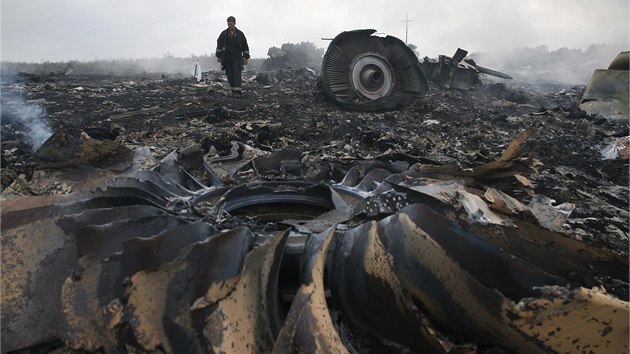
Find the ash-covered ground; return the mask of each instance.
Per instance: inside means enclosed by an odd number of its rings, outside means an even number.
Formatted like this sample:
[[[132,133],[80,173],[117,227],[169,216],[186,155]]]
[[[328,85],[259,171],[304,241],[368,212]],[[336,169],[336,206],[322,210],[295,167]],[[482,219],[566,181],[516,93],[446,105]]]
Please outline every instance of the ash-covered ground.
[[[54,131],[82,131],[97,139],[109,139],[132,149],[147,145],[157,162],[172,151],[198,146],[208,158],[228,154],[232,141],[241,142],[261,150],[270,152],[289,147],[301,151],[307,159],[369,159],[385,154],[400,153],[424,162],[472,168],[497,159],[516,136],[530,127],[536,130],[519,154],[537,160],[536,172],[523,179],[501,179],[493,186],[526,203],[535,194],[545,195],[558,203],[573,203],[575,208],[564,226],[572,237],[627,255],[629,228],[628,159],[604,159],[602,151],[615,140],[630,135],[627,122],[588,115],[578,108],[585,86],[550,85],[540,86],[482,77],[482,84],[468,91],[444,90],[434,86],[410,105],[398,110],[382,112],[358,112],[343,110],[329,101],[318,87],[318,74],[312,69],[285,70],[261,73],[243,72],[244,94],[238,98],[231,95],[223,74],[215,71],[205,73],[202,82],[181,75],[147,74],[130,76],[33,75],[27,74],[2,77],[2,183],[4,199],[19,195],[39,195],[67,193],[81,188],[77,183],[59,180],[53,170],[37,168],[33,149]]]

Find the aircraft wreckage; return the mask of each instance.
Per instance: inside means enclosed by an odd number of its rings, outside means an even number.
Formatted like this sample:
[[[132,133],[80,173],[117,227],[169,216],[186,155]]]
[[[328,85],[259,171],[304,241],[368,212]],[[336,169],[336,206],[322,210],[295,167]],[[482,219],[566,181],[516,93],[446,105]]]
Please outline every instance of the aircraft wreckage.
[[[424,92],[429,91],[429,79],[442,88],[468,89],[479,82],[478,74],[482,73],[506,79],[512,79],[509,75],[477,65],[472,59],[465,59],[467,51],[458,49],[452,58],[441,54],[438,61],[433,61],[426,58],[423,63],[419,62],[417,56],[406,44],[396,37],[375,35],[377,31],[373,29],[344,31],[332,39],[322,60],[320,84],[325,94],[341,107],[348,109],[364,111],[389,110],[399,108],[413,102]]]
[[[36,151],[38,169],[71,168],[73,179],[83,186],[68,194],[22,197],[2,201],[1,353],[51,352],[250,353],[320,352],[539,353],[559,352],[627,353],[629,338],[628,253],[587,243],[567,233],[564,226],[575,205],[559,204],[542,194],[532,194],[526,203],[492,186],[506,176],[527,183],[527,176],[538,169],[541,162],[520,154],[535,130],[529,127],[513,138],[497,159],[461,166],[402,153],[375,154],[368,158],[320,156],[290,148],[267,152],[235,140],[228,152],[210,155],[195,145],[166,154],[157,165],[145,162],[151,148],[142,145],[133,149],[109,139],[96,139],[84,132],[60,129]],[[396,38],[374,36],[373,29],[340,33],[332,42],[323,62],[320,83],[329,97],[342,107],[366,111],[405,106],[428,89],[428,79],[443,88],[467,88],[480,72],[503,76],[466,59],[465,51],[420,64],[411,50]],[[212,123],[248,113],[220,106],[207,117]],[[108,116],[115,120],[162,109],[158,105]],[[443,105],[430,111],[437,115],[449,108]],[[183,106],[178,95],[167,101]],[[132,84],[112,92],[135,89]]]
[[[361,345],[354,333],[362,333],[386,342],[390,349],[438,353],[471,353],[488,347],[523,353],[574,352],[624,353],[628,351],[628,289],[600,284],[599,278],[628,279],[628,258],[578,241],[564,234],[561,227],[571,208],[565,205],[556,206],[539,194],[528,205],[485,185],[496,177],[524,173],[529,162],[516,154],[533,131],[529,129],[517,136],[499,159],[467,170],[454,165],[434,165],[405,154],[387,154],[367,160],[308,159],[299,151],[290,148],[268,154],[236,141],[230,154],[206,160],[195,148],[169,154],[152,170],[137,169],[143,148],[127,153],[91,142],[91,138],[54,135],[37,153],[48,163],[101,150],[103,159],[87,159],[91,165],[123,167],[128,171],[99,188],[62,195],[19,198],[2,203],[2,353],[64,346],[75,351],[191,353],[296,352],[356,352]],[[76,148],[65,157],[49,153],[63,142]],[[97,178],[86,170],[84,179]]]
[[[626,51],[620,53],[615,57],[606,70],[601,69],[595,70],[587,87],[584,93],[580,104],[580,108],[591,114],[602,114],[612,118],[623,120],[627,121],[630,117],[630,76],[629,72],[630,60],[630,52]]]

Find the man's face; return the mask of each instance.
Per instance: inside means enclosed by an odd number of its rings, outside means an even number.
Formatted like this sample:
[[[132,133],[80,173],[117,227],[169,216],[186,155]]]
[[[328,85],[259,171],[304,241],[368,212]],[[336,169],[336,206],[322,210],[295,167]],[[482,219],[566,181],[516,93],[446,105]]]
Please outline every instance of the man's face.
[[[234,30],[235,26],[235,22],[231,21],[228,21],[227,23],[229,31],[230,30]]]

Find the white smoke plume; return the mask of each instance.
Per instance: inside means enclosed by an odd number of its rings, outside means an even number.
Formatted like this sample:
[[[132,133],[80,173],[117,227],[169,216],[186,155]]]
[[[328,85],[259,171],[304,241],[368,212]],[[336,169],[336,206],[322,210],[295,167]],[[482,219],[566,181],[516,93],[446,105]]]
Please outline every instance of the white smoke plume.
[[[25,98],[18,94],[12,94],[6,95],[4,91],[1,98],[2,122],[2,140],[19,140],[31,146],[34,152],[52,135],[52,130],[46,119],[47,114],[45,109],[41,104],[27,102]]]
[[[530,47],[523,47],[500,53],[472,53],[471,57],[480,65],[504,72],[512,76],[516,81],[539,84],[587,85],[595,69],[605,69],[620,52],[619,46],[599,44],[589,46],[587,50],[563,48],[551,50],[546,46]]]

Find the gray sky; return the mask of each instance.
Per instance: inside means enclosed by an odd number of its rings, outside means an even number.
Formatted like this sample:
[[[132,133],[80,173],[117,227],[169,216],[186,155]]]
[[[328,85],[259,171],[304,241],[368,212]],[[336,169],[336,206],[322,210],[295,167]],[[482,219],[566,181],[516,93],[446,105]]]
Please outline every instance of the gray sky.
[[[405,15],[409,15],[408,41],[417,46],[421,56],[436,57],[440,54],[452,55],[458,47],[474,52],[498,52],[525,46],[547,45],[551,51],[563,47],[585,49],[592,44],[608,44],[618,46],[620,51],[629,50],[629,0],[453,0],[449,1],[324,0],[287,1],[219,0],[1,0],[1,60],[30,62],[124,58],[158,58],[168,52],[179,57],[214,53],[217,35],[226,27],[226,19],[230,14],[237,18],[237,27],[246,33],[253,57],[266,58],[268,48],[288,43],[313,42],[317,47],[326,48],[329,44],[321,37],[332,37],[345,30],[371,28],[405,40]]]

